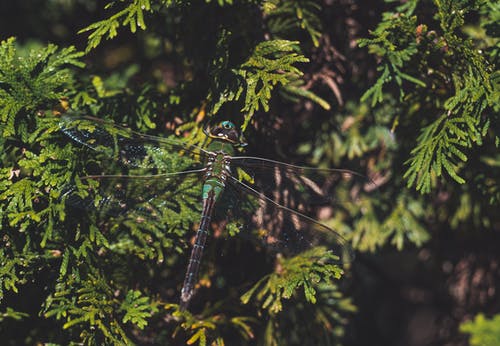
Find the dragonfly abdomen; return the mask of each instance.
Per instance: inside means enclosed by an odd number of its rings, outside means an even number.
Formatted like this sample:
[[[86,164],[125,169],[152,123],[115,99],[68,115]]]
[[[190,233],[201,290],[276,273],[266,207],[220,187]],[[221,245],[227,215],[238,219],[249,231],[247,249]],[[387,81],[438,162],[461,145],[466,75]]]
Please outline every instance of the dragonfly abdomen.
[[[199,228],[196,233],[195,240],[191,253],[182,290],[181,291],[181,301],[180,306],[181,310],[185,310],[193,294],[195,285],[198,275],[201,260],[208,234],[208,228],[215,203],[215,197],[214,193],[209,193],[207,198],[203,200],[203,209]]]
[[[208,235],[208,229],[216,202],[225,187],[229,168],[226,156],[220,152],[209,159],[202,192],[203,200],[203,205],[199,228],[196,234],[195,240],[190,257],[181,295],[180,309],[185,311],[193,294],[198,274],[202,256]]]

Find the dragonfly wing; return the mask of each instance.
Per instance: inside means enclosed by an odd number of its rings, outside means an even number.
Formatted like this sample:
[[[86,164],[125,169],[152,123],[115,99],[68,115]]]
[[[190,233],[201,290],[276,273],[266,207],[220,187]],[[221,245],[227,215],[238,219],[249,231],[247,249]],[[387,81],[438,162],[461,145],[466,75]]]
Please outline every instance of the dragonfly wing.
[[[339,262],[345,265],[351,262],[353,258],[353,252],[347,241],[338,233],[325,225],[306,215],[279,203],[268,197],[261,191],[254,187],[231,176],[228,181],[235,190],[243,191],[243,193],[252,197],[246,202],[253,208],[252,212],[251,225],[245,225],[245,227],[250,226],[259,240],[269,249],[289,255],[292,255],[300,253],[315,246],[328,246],[331,251],[339,258]]]
[[[176,198],[186,199],[186,194],[194,194],[198,200],[201,195],[200,187],[205,169],[193,171],[178,172],[178,174],[170,174],[146,176],[133,176],[109,175],[86,177],[82,180],[78,179],[78,183],[72,183],[67,186],[63,195],[69,205],[77,208],[98,211],[99,215],[116,216],[140,209],[142,213],[155,214],[158,209],[163,208],[179,209]]]
[[[112,124],[93,117],[64,115],[61,120],[59,126],[66,135],[77,142],[104,155],[108,158],[124,167],[152,169],[157,173],[164,173],[178,171],[194,165],[199,167],[206,157],[207,153],[204,149],[192,145],[188,145],[173,139],[151,136],[135,132],[127,128]],[[183,169],[179,169],[179,165],[183,166]],[[105,172],[109,175],[114,173]]]
[[[243,181],[259,192],[263,192],[267,197],[280,204],[298,211],[307,212],[309,208],[316,208],[324,206],[330,208],[334,207],[338,210],[344,208],[350,208],[349,203],[356,200],[361,190],[371,188],[372,182],[366,177],[354,171],[343,169],[324,169],[292,165],[277,161],[253,157],[232,157],[231,162],[232,172],[239,180]]]
[[[164,232],[170,229],[188,229],[190,223],[198,217],[199,201],[201,194],[201,182],[205,168],[203,164],[207,151],[197,147],[186,145],[180,141],[145,135],[90,117],[65,115],[60,122],[60,128],[67,136],[98,153],[81,163],[77,164],[78,169],[72,182],[64,188],[65,192],[63,196],[67,204],[78,209],[84,209],[104,222],[108,222],[112,218],[115,223],[129,222],[130,227],[141,227]]]
[[[134,243],[147,234],[146,238],[150,240],[150,246],[156,249],[159,261],[163,260],[164,250],[174,247],[179,251],[184,251],[187,245],[181,241],[187,232],[191,231],[192,224],[199,219],[202,181],[202,174],[174,175],[166,178],[155,176],[140,179],[120,177],[101,177],[98,182],[94,179],[86,179],[83,184],[77,184],[69,187],[63,197],[67,205],[78,210],[83,210],[91,217],[95,217],[98,224],[109,232],[122,232],[115,238]]]

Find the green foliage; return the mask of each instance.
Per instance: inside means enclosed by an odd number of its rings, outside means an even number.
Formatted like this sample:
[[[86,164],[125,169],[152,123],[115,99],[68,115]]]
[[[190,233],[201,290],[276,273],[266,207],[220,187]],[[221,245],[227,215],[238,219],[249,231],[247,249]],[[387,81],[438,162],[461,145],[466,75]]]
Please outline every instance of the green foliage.
[[[172,316],[181,321],[173,335],[186,333],[186,344],[197,344],[201,346],[212,344],[221,345],[225,344],[224,338],[219,335],[220,331],[234,330],[246,341],[254,342],[256,337],[262,338],[267,345],[279,345],[287,342],[290,338],[300,340],[307,338],[314,342],[327,344],[337,337],[342,336],[342,325],[345,321],[341,314],[352,313],[355,309],[350,300],[343,297],[331,282],[342,275],[342,270],[331,262],[339,259],[323,248],[318,247],[291,259],[279,259],[275,273],[266,275],[241,297],[241,301],[245,304],[249,304],[253,301],[268,315],[268,319],[256,318],[245,316],[229,316],[225,313],[217,311],[221,307],[216,305],[203,311],[202,316],[195,316],[186,311],[181,312],[175,304],[165,305],[166,311],[172,311]],[[257,327],[264,327],[266,331],[264,336],[254,335]],[[304,289],[304,301],[294,293],[301,287]],[[321,335],[314,336],[311,331],[316,329]],[[290,300],[290,304],[283,304],[283,300]],[[303,320],[308,315],[307,323]],[[327,331],[324,335],[320,331]]]
[[[77,60],[84,54],[76,51],[74,47],[63,48],[59,51],[56,45],[49,45],[43,49],[29,52],[27,56],[16,55],[15,38],[10,38],[0,43],[0,77],[1,81],[0,98],[0,110],[2,125],[2,137],[8,137],[14,135],[20,135],[27,141],[26,123],[16,126],[16,118],[21,110],[35,112],[36,106],[47,100],[55,101],[65,95],[65,88],[71,87],[73,83],[72,76],[68,68],[72,66],[84,67],[83,63]]]
[[[63,184],[71,173],[57,163],[69,153],[64,150],[56,150],[57,146],[49,141],[50,123],[44,120],[41,114],[33,114],[35,110],[54,101],[65,93],[65,88],[73,86],[73,76],[67,66],[84,66],[76,59],[82,55],[72,47],[59,50],[53,44],[37,51],[32,51],[26,56],[18,56],[13,39],[8,39],[0,45],[2,83],[1,87],[0,130],[4,139],[2,143],[10,151],[3,151],[1,156],[2,166],[2,182],[0,186],[0,210],[1,228],[3,233],[1,257],[2,269],[0,276],[2,295],[4,290],[19,292],[19,287],[31,279],[36,271],[54,259],[49,249],[44,250],[48,238],[57,237],[53,234],[55,221],[65,216],[64,206],[55,202],[61,193],[53,187]],[[23,147],[16,145],[16,141],[23,143]],[[39,227],[39,232],[31,233]],[[35,130],[35,122],[39,125]]]
[[[124,300],[121,305],[121,310],[125,312],[123,319],[124,324],[129,321],[135,324],[142,330],[147,324],[146,318],[151,316],[154,313],[158,311],[157,307],[155,305],[151,305],[150,298],[146,296],[142,296],[142,293],[139,291],[134,291],[130,290],[127,294]]]
[[[291,1],[275,0],[263,1],[262,6],[267,17],[269,28],[276,37],[288,36],[297,31],[305,30],[309,35],[315,47],[319,47],[319,40],[322,34],[322,24],[318,14],[321,10],[321,6],[317,2],[309,0]]]
[[[344,326],[347,321],[347,317],[357,310],[350,299],[344,297],[336,287],[330,283],[324,283],[317,286],[317,294],[318,302],[314,305],[294,301],[289,303],[280,314],[271,314],[266,326],[266,343],[269,345],[280,345],[290,343],[290,340],[296,340],[300,342],[307,339],[308,344],[319,345],[326,345],[337,344],[337,340],[341,339],[344,334]]]
[[[492,346],[500,344],[500,315],[496,315],[489,319],[485,318],[484,314],[479,314],[475,316],[473,321],[464,322],[460,326],[460,332],[471,334],[469,341],[472,346]]]
[[[246,81],[244,106],[241,111],[246,113],[244,128],[245,128],[256,111],[258,111],[261,105],[264,111],[269,111],[269,102],[271,98],[271,93],[273,89],[277,84],[286,85],[297,79],[302,73],[294,64],[307,61],[309,60],[300,54],[293,52],[294,48],[298,43],[284,40],[273,40],[260,43],[256,46],[254,53],[235,73]],[[240,88],[236,93],[235,101],[239,98],[243,90]]]
[[[195,316],[187,311],[180,311],[178,305],[174,304],[166,304],[165,309],[171,313],[173,318],[179,321],[173,334],[174,338],[177,334],[186,333],[185,343],[189,345],[196,344],[200,346],[213,345],[225,345],[224,338],[221,334],[221,331],[227,331],[227,329],[237,332],[245,341],[249,341],[255,337],[252,327],[257,321],[256,319],[244,316],[229,316],[221,312],[217,311],[217,307],[205,310],[203,316]]]
[[[21,255],[15,256],[17,257],[8,256],[6,250],[2,249],[0,252],[0,260],[2,264],[0,271],[0,299],[3,299],[4,295],[4,290],[11,291],[18,293],[19,291],[18,286],[23,284],[27,281],[24,276],[25,270],[29,270],[30,260],[36,259],[36,256],[32,254],[28,254],[29,257],[24,257]],[[9,243],[6,243],[7,247],[11,247]],[[7,316],[11,316],[8,313]]]
[[[144,12],[151,12],[151,0],[134,0],[132,3],[117,12],[107,19],[96,22],[81,30],[79,33],[90,32],[88,42],[87,51],[97,47],[101,42],[102,38],[111,39],[117,36],[119,27],[128,25],[131,32],[135,33],[138,27],[143,30],[145,30],[146,26],[144,18]],[[112,8],[117,3],[111,2],[105,7],[108,9]],[[173,1],[161,1],[157,4],[165,3],[167,5]]]
[[[251,344],[339,344],[349,315],[356,311],[351,299],[343,295],[334,283],[343,273],[325,244],[290,259],[279,257],[273,273],[269,259],[259,262],[264,251],[244,241],[245,232],[234,222],[225,230],[233,236],[222,241],[219,220],[214,220],[213,248],[208,247],[197,287],[199,298],[191,311],[179,311],[178,296],[199,212],[200,182],[185,177],[163,181],[147,176],[134,182],[116,178],[88,179],[88,175],[143,175],[154,167],[169,171],[189,169],[190,156],[175,154],[170,137],[188,145],[204,146],[203,121],[223,117],[237,123],[250,141],[267,149],[266,155],[320,167],[352,168],[369,176],[366,181],[333,191],[337,208],[324,207],[325,223],[346,237],[357,250],[376,252],[390,244],[400,251],[409,245],[419,248],[440,229],[454,229],[466,233],[497,226],[495,205],[500,201],[499,108],[498,38],[497,33],[500,6],[490,1],[385,1],[388,10],[369,38],[358,40],[364,50],[354,49],[350,30],[323,20],[337,10],[346,10],[346,4],[308,0],[208,1],[133,0],[107,2],[105,19],[88,24],[79,32],[89,34],[86,59],[77,49],[29,43],[18,46],[12,37],[0,43],[0,242],[0,294],[2,323],[22,323],[36,316],[53,324],[44,331],[30,323],[30,335],[18,343],[48,342],[86,345],[187,343],[200,345]],[[115,144],[146,134],[165,137],[161,151],[145,150],[132,168],[119,164],[123,156]],[[461,329],[483,339],[496,322],[479,316]],[[62,129],[88,131],[89,142],[72,144]],[[324,80],[334,81],[346,101],[342,108],[333,108],[331,86]],[[15,302],[26,298],[34,286],[40,297],[30,298],[31,311],[15,307]],[[137,40],[117,40],[107,47],[105,40],[119,37],[121,27],[128,27]],[[215,256],[218,249],[237,250],[247,257]],[[98,143],[96,123],[112,140]],[[246,273],[240,270],[248,258],[257,263]],[[378,68],[369,65],[369,53],[378,61]],[[87,114],[107,122],[78,117]],[[399,173],[405,161],[408,168],[405,174]]]
[[[73,74],[66,66],[84,66],[76,59],[82,55],[70,48],[59,51],[52,44],[40,54],[30,53],[30,61],[16,70],[5,69],[6,83],[2,85],[7,100],[2,113],[2,130],[5,135],[17,135],[29,145],[29,150],[12,152],[18,157],[16,166],[3,168],[1,198],[2,226],[6,233],[3,239],[8,251],[2,249],[2,289],[18,293],[20,288],[37,269],[49,264],[58,280],[48,283],[49,291],[43,304],[43,318],[62,320],[64,329],[79,331],[80,340],[85,344],[108,343],[131,343],[127,325],[143,330],[147,327],[150,319],[160,312],[159,302],[143,291],[129,288],[126,267],[136,260],[156,271],[155,263],[174,265],[181,247],[174,237],[180,237],[186,232],[199,212],[196,200],[200,193],[192,188],[188,180],[173,183],[183,194],[183,199],[175,201],[175,188],[163,190],[169,195],[157,195],[134,212],[112,216],[106,213],[122,203],[102,196],[113,196],[114,182],[82,179],[96,165],[102,165],[106,174],[121,174],[121,168],[105,162],[105,158],[116,156],[103,146],[103,155],[74,151],[72,144],[52,141],[60,135],[60,128],[71,118],[66,116],[61,120],[41,112],[36,116],[20,117],[28,112],[53,105],[61,98],[72,94],[76,104],[98,114],[104,112],[123,121],[133,121],[122,114],[122,102],[130,103],[127,93],[118,88],[116,75],[106,79],[94,75],[87,90],[76,91]],[[268,109],[272,90],[278,85],[295,84],[302,73],[295,65],[308,60],[298,51],[298,41],[272,40],[257,44],[253,54],[236,69],[232,69],[234,74],[245,80],[245,107],[248,111],[247,122],[260,107]],[[246,339],[254,338],[248,316],[238,316],[224,320],[217,318],[216,324],[192,318],[183,325],[189,332],[186,342],[203,344],[209,339],[221,344],[225,341],[218,330],[226,325],[237,330]],[[155,128],[155,112],[166,103],[152,102],[146,87],[135,101],[136,113],[142,116],[135,120],[137,127],[149,130]],[[97,23],[100,28],[88,42],[96,44],[106,32],[112,35],[118,18],[125,15],[123,11],[107,23]],[[92,205],[84,219],[68,219],[67,208],[81,204]],[[155,166],[169,165],[173,171],[183,170],[181,162],[150,153]],[[144,199],[144,186],[127,185],[128,201]],[[2,45],[2,53],[12,61],[16,56],[12,39]],[[82,123],[72,122],[76,130],[94,132],[96,127],[90,122]],[[109,136],[129,137],[127,130],[108,126]],[[306,281],[293,283],[294,287],[306,286],[308,300],[314,301],[314,291]],[[190,143],[198,143],[201,131],[191,131]],[[30,76],[25,83],[28,87],[18,86],[19,75]],[[159,212],[148,216],[141,211],[152,208]],[[195,123],[185,123],[183,130],[193,130]],[[129,19],[139,14],[130,10],[127,15]],[[133,76],[133,72],[125,75],[125,83]],[[126,173],[141,175],[140,169]],[[22,233],[12,232],[16,226]],[[21,121],[27,125],[16,126]],[[12,247],[11,242],[22,247]],[[100,152],[101,147],[92,148]]]
[[[20,312],[16,311],[9,307],[7,307],[7,310],[0,315],[0,322],[4,321],[6,319],[11,318],[16,320],[20,320],[24,318],[29,316],[30,315],[22,312]]]
[[[404,66],[409,63],[415,54],[418,53],[417,44],[413,31],[416,26],[416,17],[409,17],[405,15],[391,15],[386,13],[384,17],[385,21],[381,22],[377,28],[372,34],[376,38],[370,39],[362,39],[358,41],[361,47],[370,46],[370,52],[384,58],[386,60],[383,65],[377,68],[381,73],[375,85],[368,89],[361,98],[362,101],[372,99],[372,106],[383,101],[383,87],[387,84],[393,81],[397,83],[401,98],[405,97],[402,85],[404,80],[411,82],[422,87],[426,87],[425,83],[414,77],[401,71]]]
[[[255,46],[247,47],[251,51],[242,63],[231,67],[229,45],[241,35],[233,31],[241,29],[231,27],[218,29],[216,33],[218,40],[214,55],[206,57],[212,61],[213,88],[205,98],[210,101],[209,108],[211,113],[216,114],[224,104],[236,101],[243,101],[240,111],[245,114],[245,122],[242,129],[246,128],[255,112],[261,108],[268,112],[272,91],[278,86],[282,86],[282,90],[289,94],[310,99],[328,110],[329,106],[327,102],[312,92],[304,89],[300,78],[303,72],[295,65],[310,61],[300,53],[298,41],[282,39],[286,34],[290,35],[298,29],[307,31],[317,47],[320,34],[321,24],[317,14],[319,7],[312,1],[273,1],[263,1],[262,7],[264,14],[269,15],[268,24],[272,36],[278,38],[255,43]],[[136,23],[139,28],[146,29],[143,12],[160,13],[167,7],[175,18],[176,10],[186,8],[182,2],[166,1],[156,1],[154,5],[148,0],[135,1],[105,20],[94,23],[80,32],[91,32],[87,50],[98,47],[103,37],[112,38],[118,34],[117,29],[121,26],[129,25],[132,32],[136,31]],[[233,5],[232,1],[217,1],[220,7]],[[191,5],[190,10],[203,12],[203,6]],[[181,45],[189,44],[190,40],[197,38],[187,38]],[[244,1],[242,11],[249,11]],[[176,20],[182,21],[185,14],[181,14]],[[209,47],[209,52],[215,48]],[[186,35],[183,31],[179,35]],[[200,58],[193,56],[195,60]],[[244,94],[244,100],[240,99]]]
[[[282,309],[282,299],[290,299],[295,291],[299,288],[303,287],[305,297],[307,302],[316,303],[316,291],[313,286],[323,282],[330,282],[333,278],[337,279],[341,277],[342,271],[338,266],[328,262],[339,260],[336,256],[322,247],[316,247],[290,259],[280,259],[276,271],[263,277],[247,292],[241,298],[242,302],[246,304],[255,296],[256,301],[261,305],[262,309],[267,309],[271,313],[279,313]]]
[[[158,311],[158,303],[147,296],[140,296],[140,291],[132,290],[121,301],[115,295],[118,289],[124,289],[124,262],[120,265],[110,265],[118,256],[131,254],[139,259],[153,258],[157,261],[163,261],[165,251],[175,245],[164,228],[165,222],[158,219],[140,224],[133,222],[118,218],[114,228],[104,229],[95,225],[99,213],[89,214],[89,219],[95,223],[90,225],[84,218],[77,224],[67,218],[67,207],[65,203],[68,183],[74,181],[81,194],[88,194],[88,187],[96,187],[95,181],[82,181],[74,175],[82,174],[85,168],[79,164],[72,144],[55,141],[60,135],[59,119],[40,112],[33,114],[34,110],[53,105],[57,98],[75,93],[66,89],[74,87],[73,71],[68,70],[67,65],[84,66],[76,59],[82,55],[71,48],[59,50],[53,45],[18,59],[13,39],[2,42],[0,53],[10,69],[3,69],[4,82],[1,90],[3,97],[0,129],[7,141],[2,143],[11,150],[3,153],[1,158],[3,163],[0,193],[0,215],[3,235],[1,256],[2,268],[0,273],[1,291],[0,299],[4,299],[4,291],[21,292],[21,287],[36,277],[38,271],[48,267],[57,281],[48,282],[49,291],[44,304],[44,317],[64,320],[63,329],[81,329],[81,340],[88,344],[100,344],[99,340],[104,340],[108,343],[119,344],[130,341],[122,324],[131,323],[139,328],[144,328],[149,318]],[[16,318],[24,316],[8,310],[6,316]],[[104,268],[112,268],[107,273],[109,277],[102,275]],[[13,144],[17,141],[23,144],[23,149]],[[183,232],[179,222],[175,232]],[[23,62],[13,66],[13,61]],[[125,232],[128,223],[130,230]],[[190,208],[191,214],[197,213]]]
[[[83,324],[82,335],[84,343],[91,344],[95,343],[96,334],[100,332],[108,340],[113,343],[131,343],[118,321],[113,318],[115,310],[125,310],[124,323],[129,313],[137,310],[123,305],[119,306],[114,296],[112,289],[103,278],[96,275],[89,275],[86,279],[81,277],[79,272],[75,271],[62,282],[56,286],[56,290],[54,295],[48,296],[44,308],[44,316],[48,318],[52,317],[65,320],[63,328],[68,329],[75,326]],[[139,325],[143,325],[144,321],[139,319]]]
[[[298,41],[292,41],[280,39],[259,42],[249,57],[238,67],[232,69],[230,78],[224,69],[224,65],[218,67],[220,71],[216,81],[217,89],[209,97],[214,99],[215,102],[210,112],[217,113],[224,104],[236,101],[243,101],[244,106],[239,110],[245,114],[245,121],[241,130],[245,130],[255,113],[261,108],[267,112],[270,108],[270,101],[272,97],[272,91],[279,86],[283,87],[283,91],[309,98],[325,107],[329,107],[322,99],[310,92],[301,88],[300,78],[303,74],[296,65],[310,61],[298,52]]]
[[[262,8],[271,37],[278,41],[284,38],[294,38],[295,44],[294,49],[300,51],[306,44],[301,34],[305,32],[309,35],[310,39],[315,47],[319,47],[323,28],[323,24],[320,17],[321,7],[316,1],[308,0],[285,1],[277,0],[262,1]],[[330,104],[324,99],[307,88],[304,81],[301,77],[303,73],[300,71],[297,73],[289,74],[290,78],[283,83],[283,88],[281,89],[283,96],[295,102],[300,99],[308,99],[317,104],[326,110],[330,110]],[[247,110],[243,109],[247,114],[248,119],[251,115]],[[309,62],[309,59],[303,58],[303,62]],[[269,109],[269,107],[264,106],[263,109]],[[301,45],[297,44],[301,41]]]
[[[491,136],[491,122],[496,120],[488,115],[491,108],[498,109],[498,87],[492,83],[494,72],[484,53],[476,48],[470,40],[461,36],[456,32],[464,25],[464,17],[471,11],[492,6],[483,1],[472,6],[457,1],[434,1],[436,17],[439,27],[429,27],[433,24],[418,24],[418,16],[414,15],[417,1],[409,2],[402,13],[386,12],[383,20],[372,34],[373,38],[359,40],[361,46],[369,46],[370,51],[382,60],[382,65],[378,68],[381,73],[374,85],[365,92],[361,100],[371,100],[372,107],[383,101],[383,96],[391,83],[396,82],[395,86],[403,107],[411,112],[427,109],[435,114],[434,119],[429,119],[423,126],[415,147],[406,163],[409,167],[404,176],[407,180],[408,187],[414,187],[423,193],[429,193],[439,177],[445,172],[459,184],[464,184],[465,180],[459,173],[467,159],[466,150],[483,144],[483,139]],[[433,100],[435,108],[425,105],[426,95],[430,93],[438,93],[438,97]],[[416,88],[410,88],[404,81],[415,84]],[[437,66],[434,61],[440,62]]]

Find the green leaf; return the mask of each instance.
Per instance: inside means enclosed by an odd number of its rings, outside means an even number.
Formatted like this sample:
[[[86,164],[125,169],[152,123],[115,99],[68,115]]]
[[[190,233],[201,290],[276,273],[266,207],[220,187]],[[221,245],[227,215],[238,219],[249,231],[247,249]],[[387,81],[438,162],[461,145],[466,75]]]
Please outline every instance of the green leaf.
[[[465,322],[460,325],[460,332],[471,334],[469,341],[471,346],[495,346],[500,344],[500,315],[495,315],[491,318],[487,319],[484,314],[479,314],[475,316],[474,320]]]
[[[121,310],[125,312],[125,314],[122,320],[125,323],[130,321],[136,325],[139,329],[143,329],[147,324],[147,318],[151,317],[153,313],[159,311],[156,305],[150,303],[150,298],[142,295],[141,291],[133,290],[129,290],[125,298],[120,307]]]
[[[265,276],[240,298],[243,303],[248,303],[252,295],[263,309],[267,309],[272,315],[282,310],[282,299],[290,299],[295,291],[300,287],[304,287],[304,294],[307,301],[314,304],[316,301],[316,291],[313,287],[321,282],[329,283],[331,280],[340,278],[343,272],[338,266],[332,263],[338,260],[338,257],[321,247],[316,247],[290,259],[280,259],[279,271]]]
[[[133,2],[120,11],[105,19],[94,23],[79,31],[81,33],[90,32],[88,39],[88,44],[86,50],[87,52],[98,46],[103,38],[111,39],[117,36],[119,27],[128,25],[131,32],[135,33],[138,26],[142,30],[146,30],[146,25],[144,19],[144,11],[151,12],[151,7],[150,0],[133,0]]]

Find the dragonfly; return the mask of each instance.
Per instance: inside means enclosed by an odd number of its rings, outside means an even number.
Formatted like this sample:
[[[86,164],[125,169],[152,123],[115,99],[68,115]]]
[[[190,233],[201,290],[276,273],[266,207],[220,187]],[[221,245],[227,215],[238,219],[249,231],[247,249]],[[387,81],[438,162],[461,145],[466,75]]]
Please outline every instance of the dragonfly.
[[[213,126],[203,128],[208,144],[204,146],[190,145],[180,140],[153,136],[132,131],[127,128],[92,117],[68,114],[61,117],[60,128],[63,133],[76,142],[102,155],[126,170],[124,174],[88,175],[82,178],[104,181],[126,180],[127,184],[135,184],[138,191],[134,200],[122,195],[118,204],[123,209],[132,208],[138,201],[147,202],[146,190],[163,188],[161,182],[174,178],[194,177],[201,186],[201,213],[180,295],[180,311],[187,308],[195,292],[202,257],[209,234],[215,208],[228,191],[237,199],[245,196],[258,205],[251,221],[258,230],[255,234],[265,245],[283,252],[298,253],[312,246],[329,244],[343,266],[351,262],[353,254],[346,240],[339,233],[305,213],[309,203],[319,205],[332,202],[333,190],[341,186],[349,186],[365,177],[348,169],[316,168],[300,166],[261,157],[244,156],[240,154],[248,143],[232,121],[223,121]],[[146,170],[147,175],[132,175],[134,169]],[[115,199],[121,185],[115,185],[113,195],[109,199]],[[180,198],[171,194],[167,199]],[[141,187],[149,182],[148,189]],[[153,196],[162,196],[160,191]],[[187,168],[178,171],[179,166]]]

